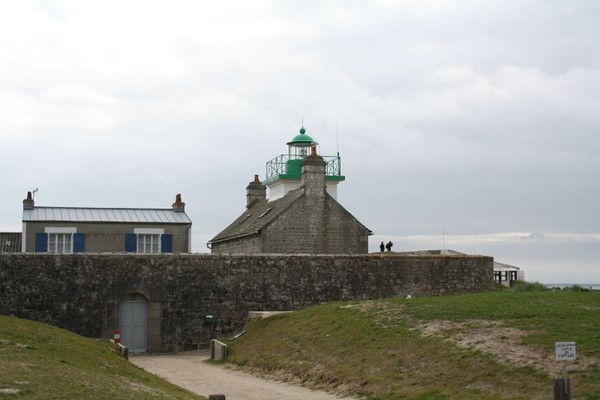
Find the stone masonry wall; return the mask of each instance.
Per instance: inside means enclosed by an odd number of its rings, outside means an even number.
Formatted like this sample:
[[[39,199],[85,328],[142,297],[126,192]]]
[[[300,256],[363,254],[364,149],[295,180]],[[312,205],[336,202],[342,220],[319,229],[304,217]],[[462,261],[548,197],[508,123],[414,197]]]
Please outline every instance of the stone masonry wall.
[[[231,240],[212,244],[211,250],[213,254],[256,254],[263,253],[262,242],[260,234],[259,233],[252,235]]]
[[[493,258],[481,256],[434,256],[354,255],[245,255],[241,256],[186,254],[155,255],[113,254],[74,254],[64,255],[11,253],[0,255],[0,314],[12,315],[52,324],[89,337],[111,337],[113,328],[119,327],[119,302],[129,294],[140,293],[148,299],[148,351],[168,351],[191,348],[206,344],[212,338],[233,333],[243,328],[249,311],[294,310],[318,303],[335,300],[361,300],[408,295],[435,295],[487,291],[493,289]],[[216,318],[212,323],[206,323],[205,316],[210,314]]]
[[[345,254],[368,254],[368,231],[348,212],[330,196],[312,197],[303,196],[269,225],[263,229],[262,237],[263,243],[263,252],[268,253],[284,253]]]

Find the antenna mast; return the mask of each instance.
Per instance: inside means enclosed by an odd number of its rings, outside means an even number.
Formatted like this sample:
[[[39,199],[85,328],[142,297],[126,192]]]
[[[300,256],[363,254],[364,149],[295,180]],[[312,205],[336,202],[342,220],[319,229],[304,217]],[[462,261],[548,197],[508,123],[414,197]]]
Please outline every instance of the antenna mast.
[[[336,120],[336,149],[338,157],[339,157],[339,122],[340,121]]]
[[[443,229],[442,233],[443,245],[442,250],[445,251],[445,232]]]

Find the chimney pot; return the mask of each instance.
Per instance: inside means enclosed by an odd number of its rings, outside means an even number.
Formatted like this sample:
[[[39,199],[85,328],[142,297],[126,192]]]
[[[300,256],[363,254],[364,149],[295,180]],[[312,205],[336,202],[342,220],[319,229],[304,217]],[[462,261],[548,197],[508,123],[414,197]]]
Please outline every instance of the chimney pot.
[[[255,174],[253,181],[249,183],[246,189],[247,195],[247,209],[251,208],[255,203],[262,200],[266,200],[266,187],[260,182],[258,174]]]
[[[34,202],[31,191],[28,191],[27,194],[27,198],[23,200],[23,209],[26,210],[33,210],[34,208]]]
[[[181,194],[177,194],[176,196],[175,203],[172,204],[172,207],[175,212],[185,212],[185,204],[186,203],[182,202]]]

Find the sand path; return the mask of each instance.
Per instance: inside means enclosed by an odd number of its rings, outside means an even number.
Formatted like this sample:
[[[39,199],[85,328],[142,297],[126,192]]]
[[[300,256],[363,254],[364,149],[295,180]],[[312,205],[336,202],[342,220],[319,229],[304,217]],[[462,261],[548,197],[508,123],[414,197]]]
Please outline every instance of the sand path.
[[[354,400],[351,398],[339,397],[320,391],[316,391],[285,383],[259,378],[253,375],[204,362],[209,358],[209,351],[195,351],[164,355],[137,355],[129,357],[132,363],[175,384],[198,394],[208,397],[209,394],[226,394],[226,400],[305,400],[309,399],[320,400]]]

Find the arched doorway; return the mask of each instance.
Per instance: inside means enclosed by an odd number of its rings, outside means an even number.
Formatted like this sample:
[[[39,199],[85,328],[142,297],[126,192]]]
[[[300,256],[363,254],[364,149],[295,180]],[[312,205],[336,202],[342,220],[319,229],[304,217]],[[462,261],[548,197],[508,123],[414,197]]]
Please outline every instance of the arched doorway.
[[[121,333],[121,343],[133,352],[147,352],[148,312],[148,301],[143,295],[136,293],[129,295],[120,302],[119,307],[119,325]]]

